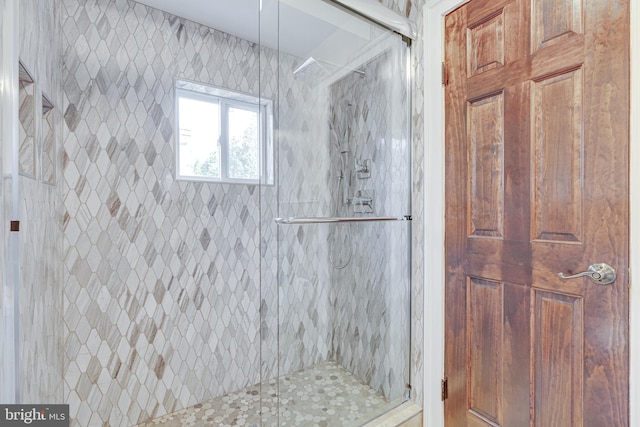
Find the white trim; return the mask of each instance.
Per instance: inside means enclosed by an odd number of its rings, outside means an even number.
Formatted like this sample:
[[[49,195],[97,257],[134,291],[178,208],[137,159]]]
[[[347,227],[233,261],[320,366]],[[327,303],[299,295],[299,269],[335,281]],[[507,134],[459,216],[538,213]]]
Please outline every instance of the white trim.
[[[444,374],[444,284],[445,280],[444,237],[445,226],[444,221],[445,208],[444,189],[444,93],[441,80],[441,64],[444,59],[444,15],[469,0],[432,0],[424,5],[424,72],[425,76],[424,111],[424,204],[424,268],[425,273],[424,292],[424,346],[423,355],[424,377],[424,427],[436,427],[444,425],[444,408],[440,398],[440,382]]]
[[[424,291],[424,342],[423,355],[424,377],[424,427],[439,427],[444,425],[444,413],[438,386],[444,370],[444,185],[444,94],[442,89],[440,67],[444,57],[444,16],[469,0],[432,0],[425,3],[424,12],[425,103],[424,107],[425,143],[424,170],[425,194],[425,243],[424,271],[430,274],[425,274]],[[640,313],[640,284],[630,288],[630,425],[640,425],[640,409],[633,403],[640,400]],[[630,168],[630,272],[640,271],[640,249],[640,168]],[[632,72],[631,77],[630,164],[640,164],[640,72]],[[631,70],[640,70],[640,9],[636,1],[631,1]]]

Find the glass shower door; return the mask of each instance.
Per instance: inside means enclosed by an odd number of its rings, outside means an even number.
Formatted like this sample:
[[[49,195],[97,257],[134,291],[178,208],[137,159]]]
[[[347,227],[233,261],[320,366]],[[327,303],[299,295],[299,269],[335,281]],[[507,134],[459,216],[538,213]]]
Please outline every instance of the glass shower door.
[[[275,187],[262,186],[263,235],[262,302],[262,363],[263,408],[270,408],[263,416],[264,425],[299,425],[306,422],[321,425],[358,425],[384,412],[406,399],[410,382],[410,312],[411,158],[408,75],[408,47],[402,37],[330,2],[283,0],[263,3],[261,30],[265,41],[275,34],[277,55],[263,43],[261,71],[264,96],[275,96]],[[277,81],[276,90],[266,95],[273,85],[268,76]]]

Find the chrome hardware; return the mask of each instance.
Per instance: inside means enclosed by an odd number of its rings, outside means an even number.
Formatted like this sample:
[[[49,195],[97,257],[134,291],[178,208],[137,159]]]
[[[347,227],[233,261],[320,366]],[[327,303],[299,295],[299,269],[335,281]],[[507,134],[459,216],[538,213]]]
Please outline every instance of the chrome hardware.
[[[374,190],[357,190],[351,199],[351,203],[353,206],[353,213],[367,213],[371,214],[375,212],[373,209]]]
[[[374,213],[374,190],[358,190],[355,194],[351,201],[351,202],[354,207],[354,213],[361,214],[370,214]]]
[[[358,179],[366,179],[371,177],[370,159],[363,160],[359,159],[355,159],[355,163],[354,170]]]
[[[601,285],[608,285],[614,282],[616,278],[616,272],[612,267],[605,263],[596,263],[588,267],[588,271],[568,276],[567,276],[560,272],[558,275],[561,279],[570,279],[582,277],[588,277],[594,282]]]
[[[274,219],[277,224],[288,225],[318,224],[323,223],[339,223],[362,222],[372,222],[395,221],[411,221],[412,219],[411,215],[406,215],[402,217],[300,217],[278,218]]]

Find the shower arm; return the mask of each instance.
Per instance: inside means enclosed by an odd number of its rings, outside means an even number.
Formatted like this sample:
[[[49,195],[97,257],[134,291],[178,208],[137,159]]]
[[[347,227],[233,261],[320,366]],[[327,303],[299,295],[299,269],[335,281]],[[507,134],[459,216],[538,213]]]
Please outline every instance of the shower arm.
[[[401,217],[300,217],[278,218],[274,219],[277,224],[288,225],[317,224],[324,223],[340,223],[363,222],[401,221],[411,221],[412,219],[411,215],[405,215]]]

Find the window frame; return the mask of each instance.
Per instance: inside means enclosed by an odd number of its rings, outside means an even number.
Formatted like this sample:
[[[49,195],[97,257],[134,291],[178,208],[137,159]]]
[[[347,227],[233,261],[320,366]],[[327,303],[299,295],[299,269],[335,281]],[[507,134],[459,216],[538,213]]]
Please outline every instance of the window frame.
[[[273,134],[273,109],[271,100],[256,97],[246,94],[207,84],[179,79],[174,83],[175,100],[174,104],[176,125],[175,140],[175,157],[176,163],[175,176],[177,181],[196,182],[206,182],[226,184],[265,185],[275,185]],[[179,103],[181,98],[191,99],[203,102],[216,103],[219,110],[218,117],[220,133],[217,143],[220,157],[220,177],[181,175],[180,166],[180,116]],[[229,108],[235,108],[258,113],[258,179],[233,178],[229,176],[230,147],[229,140]]]

